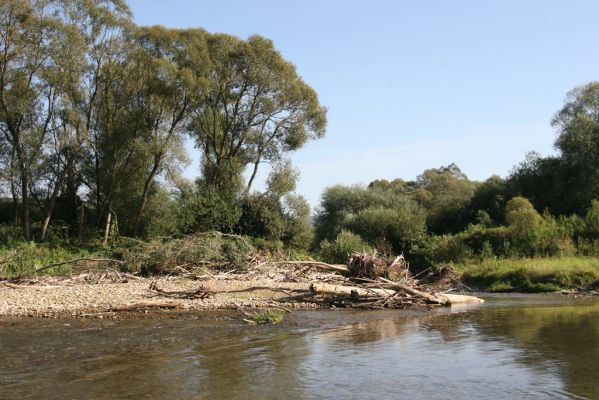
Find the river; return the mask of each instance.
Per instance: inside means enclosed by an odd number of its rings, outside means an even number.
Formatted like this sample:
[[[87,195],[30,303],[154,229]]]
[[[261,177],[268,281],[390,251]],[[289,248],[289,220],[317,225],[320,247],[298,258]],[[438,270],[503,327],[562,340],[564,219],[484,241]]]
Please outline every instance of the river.
[[[208,313],[159,319],[89,320],[0,318],[0,399],[7,399],[412,399],[573,399],[599,399],[599,299],[568,299],[556,296],[488,296],[484,305],[469,309],[362,311],[309,311],[290,314],[281,325],[259,326],[245,325],[235,313]]]

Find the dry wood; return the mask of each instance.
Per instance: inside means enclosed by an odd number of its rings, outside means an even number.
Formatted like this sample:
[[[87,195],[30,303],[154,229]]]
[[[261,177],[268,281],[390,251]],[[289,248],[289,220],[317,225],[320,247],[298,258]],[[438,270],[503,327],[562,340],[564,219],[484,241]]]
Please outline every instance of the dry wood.
[[[409,294],[413,296],[417,296],[421,297],[425,299],[429,302],[434,304],[449,305],[450,303],[449,299],[445,296],[433,294],[426,293],[401,283],[393,282],[389,281],[385,279],[380,279],[386,282],[386,284],[382,284],[384,288],[397,291],[402,291]]]
[[[32,286],[26,285],[20,285],[8,282],[0,282],[2,285],[12,289],[30,289],[31,287]]]
[[[151,282],[149,289],[157,293],[162,296],[183,299],[203,299],[209,297],[212,293],[205,288],[200,286],[198,289],[186,291],[187,290],[179,291],[169,291],[158,288],[156,282]]]
[[[42,286],[36,285],[25,285],[15,284],[10,282],[4,281],[5,282],[0,282],[0,285],[3,285],[12,289],[34,289],[32,290],[41,289],[47,289],[58,288],[62,286],[52,285],[46,285]],[[40,282],[35,282],[38,283]]]
[[[148,301],[144,302],[141,302],[128,305],[116,306],[110,308],[106,310],[106,312],[127,311],[132,311],[147,308],[178,308],[182,306],[182,302],[173,302]]]
[[[442,296],[447,298],[450,304],[471,304],[482,303],[485,301],[482,299],[474,296],[443,293],[438,296]]]
[[[277,265],[292,265],[309,266],[321,269],[335,271],[343,273],[347,273],[348,269],[345,265],[337,264],[330,264],[322,262],[316,261],[284,261],[278,262],[271,263]]]
[[[34,270],[34,274],[40,272],[50,268],[62,265],[74,263],[81,261],[94,262],[109,262],[113,263],[124,264],[125,261],[113,259],[103,258],[89,258],[81,257],[83,258],[78,258],[70,260],[60,262],[46,265],[38,268]]]
[[[396,291],[388,289],[376,288],[366,288],[351,286],[336,285],[319,282],[315,282],[310,287],[310,291],[317,294],[323,294],[340,296],[366,297],[389,296],[395,294]]]

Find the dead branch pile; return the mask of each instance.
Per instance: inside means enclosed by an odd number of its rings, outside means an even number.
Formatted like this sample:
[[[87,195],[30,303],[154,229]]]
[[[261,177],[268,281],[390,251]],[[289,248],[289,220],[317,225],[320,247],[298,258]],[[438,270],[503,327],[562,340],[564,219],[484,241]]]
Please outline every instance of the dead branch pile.
[[[162,289],[158,288],[156,281],[152,281],[150,285],[149,290],[155,292],[158,296],[174,298],[183,299],[201,299],[208,298],[212,293],[207,289],[202,286],[194,290],[169,291]]]
[[[124,244],[112,250],[118,258],[123,260],[129,269],[147,275],[187,274],[192,275],[204,274],[208,267],[212,270],[244,270],[256,262],[255,258],[259,256],[254,247],[244,237],[236,235],[216,232],[206,232],[175,239],[161,240],[156,239],[149,242],[135,242],[130,245]]]
[[[446,306],[457,303],[475,303],[482,302],[481,299],[471,296],[431,293],[419,285],[417,280],[412,276],[405,258],[401,255],[393,259],[380,258],[376,253],[353,253],[348,261],[344,274],[350,280],[324,282],[320,281],[312,282],[307,293],[281,299],[285,301],[306,301],[319,302],[338,307],[366,308],[370,309],[393,308],[402,308],[416,306]],[[442,279],[447,279],[452,271],[448,270],[441,274]],[[342,270],[336,266],[337,271]]]
[[[352,253],[347,264],[346,277],[375,279],[380,277],[395,281],[401,281],[406,282],[411,280],[411,274],[407,263],[403,254],[393,259],[389,259],[378,256],[376,252],[371,253]]]

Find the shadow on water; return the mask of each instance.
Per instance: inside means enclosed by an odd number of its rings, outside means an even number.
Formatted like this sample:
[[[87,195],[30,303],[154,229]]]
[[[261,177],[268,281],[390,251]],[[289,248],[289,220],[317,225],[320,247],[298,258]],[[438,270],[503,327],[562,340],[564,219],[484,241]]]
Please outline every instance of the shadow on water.
[[[168,399],[215,398],[237,399],[372,398],[547,398],[599,398],[599,369],[595,366],[599,357],[599,301],[565,301],[561,299],[525,297],[504,299],[492,298],[484,307],[464,312],[454,310],[359,312],[300,312],[289,315],[284,324],[272,326],[246,326],[234,314],[218,313],[177,319],[104,321],[70,320],[0,319],[0,398],[81,398],[98,399],[129,398]]]

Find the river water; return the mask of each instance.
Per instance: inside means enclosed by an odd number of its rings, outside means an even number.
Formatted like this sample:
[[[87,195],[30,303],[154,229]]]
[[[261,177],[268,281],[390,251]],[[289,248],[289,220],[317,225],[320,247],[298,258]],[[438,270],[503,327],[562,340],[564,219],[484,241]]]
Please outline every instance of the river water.
[[[361,312],[349,311],[314,311],[292,313],[279,326],[246,326],[236,313],[218,313],[181,316],[175,319],[97,320],[0,319],[0,399],[378,399],[572,399],[599,399],[599,301],[591,299],[576,300],[550,296],[512,296],[508,297],[489,297],[484,305],[471,309],[416,311],[397,310]]]

